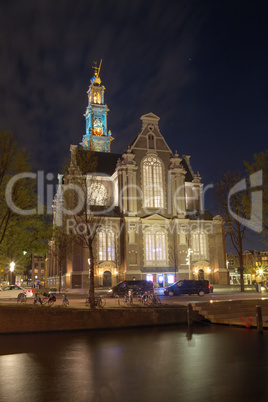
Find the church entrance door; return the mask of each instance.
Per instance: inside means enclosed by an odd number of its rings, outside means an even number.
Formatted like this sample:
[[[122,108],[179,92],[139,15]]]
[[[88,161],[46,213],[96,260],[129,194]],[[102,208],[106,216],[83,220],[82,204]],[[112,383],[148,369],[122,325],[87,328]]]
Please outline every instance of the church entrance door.
[[[106,287],[111,287],[112,282],[111,279],[111,272],[109,271],[105,271],[103,275],[103,286]]]

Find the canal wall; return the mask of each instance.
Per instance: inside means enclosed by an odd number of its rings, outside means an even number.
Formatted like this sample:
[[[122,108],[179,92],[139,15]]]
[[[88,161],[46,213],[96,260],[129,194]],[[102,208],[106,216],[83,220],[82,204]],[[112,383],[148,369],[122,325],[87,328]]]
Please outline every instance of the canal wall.
[[[124,308],[94,309],[96,310],[71,308],[34,306],[20,305],[5,305],[0,307],[0,334],[57,331],[89,330],[102,329],[110,329],[130,327],[138,327],[164,325],[183,324],[187,323],[187,306],[150,308]],[[198,317],[198,312],[193,313]]]

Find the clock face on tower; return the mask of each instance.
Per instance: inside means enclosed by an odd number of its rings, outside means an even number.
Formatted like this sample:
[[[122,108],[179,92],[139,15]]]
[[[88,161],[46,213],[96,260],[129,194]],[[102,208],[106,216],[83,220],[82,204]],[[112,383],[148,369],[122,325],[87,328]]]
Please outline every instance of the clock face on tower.
[[[103,134],[103,132],[102,128],[95,128],[94,131],[94,135],[97,136],[102,136]]]

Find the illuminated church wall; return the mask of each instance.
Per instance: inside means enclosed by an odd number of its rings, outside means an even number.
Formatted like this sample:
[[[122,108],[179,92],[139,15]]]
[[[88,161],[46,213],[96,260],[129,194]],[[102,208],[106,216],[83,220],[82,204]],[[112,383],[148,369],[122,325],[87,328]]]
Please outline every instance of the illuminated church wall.
[[[106,201],[106,206],[112,206],[104,216],[101,230],[94,242],[95,264],[95,278],[96,286],[112,286],[124,279],[145,279],[154,281],[155,286],[164,286],[176,280],[203,277],[214,283],[228,283],[225,254],[223,223],[220,217],[214,217],[207,211],[202,211],[201,198],[202,185],[200,175],[192,170],[189,156],[182,156],[170,149],[159,129],[159,117],[151,113],[141,116],[141,131],[122,154],[113,154],[110,149],[113,138],[107,127],[107,107],[104,103],[104,88],[101,84],[98,70],[96,70],[88,91],[88,104],[85,115],[86,131],[78,148],[84,152],[95,149],[98,160],[98,166],[91,193],[91,206],[105,206],[102,200]],[[62,275],[62,284],[67,287],[88,288],[88,259],[87,250],[75,247],[75,251],[66,263],[67,269],[66,276]],[[57,275],[48,275],[51,286]],[[190,250],[190,267],[186,256]],[[76,149],[75,145],[71,147],[72,153]],[[93,179],[89,174],[89,183]]]

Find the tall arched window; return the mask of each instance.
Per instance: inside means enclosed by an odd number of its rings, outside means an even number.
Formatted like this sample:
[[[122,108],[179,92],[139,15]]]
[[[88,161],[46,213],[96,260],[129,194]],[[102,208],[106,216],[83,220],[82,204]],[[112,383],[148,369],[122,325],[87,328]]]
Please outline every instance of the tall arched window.
[[[158,266],[165,265],[167,264],[166,251],[166,232],[160,229],[155,231],[149,230],[148,229],[145,233],[145,255],[146,265],[151,265]]]
[[[157,208],[164,208],[163,181],[163,172],[162,165],[158,158],[151,156],[144,159],[142,167],[143,177],[143,199],[144,207]]]
[[[198,259],[207,259],[208,257],[208,248],[207,237],[205,233],[198,231],[196,231],[192,233],[192,242],[193,258]]]
[[[106,229],[108,230],[103,230],[98,233],[98,245],[99,257],[99,261],[114,261],[115,259],[115,234],[112,230]]]

